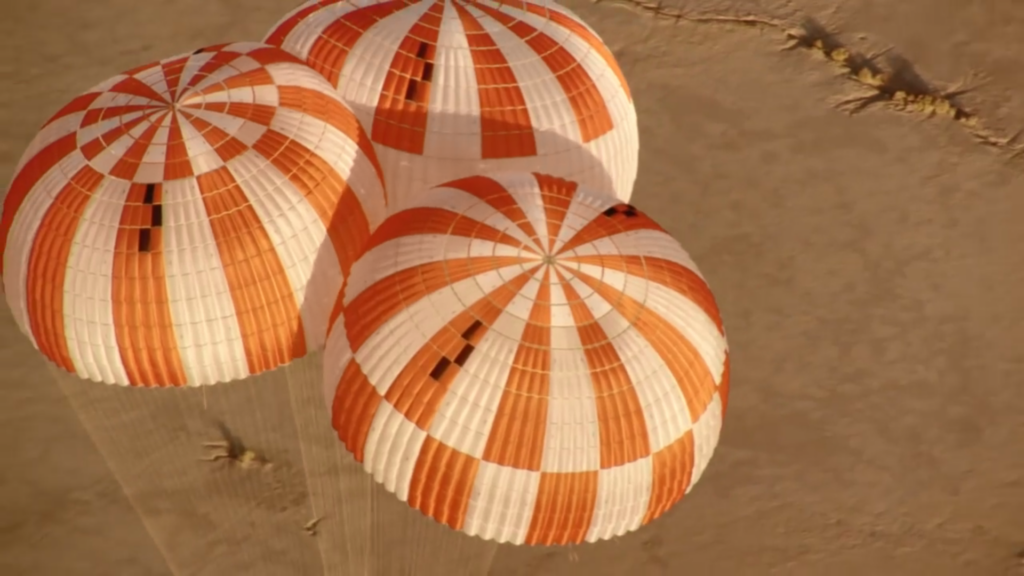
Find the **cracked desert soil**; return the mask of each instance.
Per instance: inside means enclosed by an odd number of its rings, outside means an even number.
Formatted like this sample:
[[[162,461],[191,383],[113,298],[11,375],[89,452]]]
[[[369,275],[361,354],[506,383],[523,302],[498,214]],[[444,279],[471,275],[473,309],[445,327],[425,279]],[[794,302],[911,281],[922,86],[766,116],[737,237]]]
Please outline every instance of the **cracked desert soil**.
[[[780,51],[786,40],[778,29],[659,20],[612,2],[567,1],[617,53],[635,95],[641,126],[641,167],[634,203],[654,213],[689,249],[715,289],[727,323],[733,354],[733,395],[722,441],[709,471],[686,501],[653,525],[613,543],[578,548],[575,563],[565,551],[501,548],[492,575],[569,575],[997,576],[1024,573],[1024,304],[1024,163],[978,142],[956,122],[872,106],[851,117],[834,106],[862,89],[814,50]],[[9,576],[85,575],[170,576],[170,571],[66,401],[4,309],[0,316],[0,573]],[[5,5],[0,23],[0,179],[6,182],[32,132],[64,101],[108,75],[154,59],[221,41],[258,38],[295,0],[179,0],[168,2],[34,0]],[[839,5],[817,0],[726,2],[696,0],[682,5],[688,14],[757,15],[793,23],[808,15],[832,26],[846,47],[865,54],[889,47],[939,91],[971,75],[984,79],[958,103],[1004,137],[1024,126],[1024,9],[1014,0],[849,0]],[[225,566],[216,576],[238,574]]]

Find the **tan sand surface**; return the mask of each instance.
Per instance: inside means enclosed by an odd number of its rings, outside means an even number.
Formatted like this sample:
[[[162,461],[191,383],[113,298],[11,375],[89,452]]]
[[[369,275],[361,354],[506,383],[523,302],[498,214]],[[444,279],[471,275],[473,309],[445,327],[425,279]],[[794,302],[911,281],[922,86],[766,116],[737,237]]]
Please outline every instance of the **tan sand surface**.
[[[653,213],[690,250],[716,292],[727,323],[734,362],[732,396],[724,436],[709,471],[683,503],[655,524],[614,542],[565,550],[500,548],[493,565],[493,575],[932,576],[1001,576],[1024,573],[1024,345],[1024,161],[1008,159],[1012,148],[980,144],[962,122],[887,109],[883,102],[852,116],[834,109],[838,100],[867,91],[815,49],[781,50],[787,38],[776,26],[659,18],[626,2],[567,1],[602,35],[621,61],[639,109],[642,150],[635,204]],[[0,314],[0,570],[3,576],[172,576],[168,565],[42,361],[18,332],[5,307]],[[295,0],[175,0],[171,2],[37,0],[5,3],[0,20],[0,180],[7,182],[20,154],[40,124],[66,100],[107,76],[149,60],[223,41],[258,38]],[[815,16],[839,32],[837,40],[864,54],[893,47],[880,63],[907,64],[931,85],[944,89],[973,74],[975,90],[958,101],[995,140],[1024,126],[1024,9],[1014,0],[850,0],[838,5],[818,0],[728,2],[671,0],[659,12],[683,7],[687,16],[754,14],[795,25],[803,15]],[[312,546],[279,546],[282,564],[308,567]],[[226,562],[210,575],[256,574],[233,564]]]

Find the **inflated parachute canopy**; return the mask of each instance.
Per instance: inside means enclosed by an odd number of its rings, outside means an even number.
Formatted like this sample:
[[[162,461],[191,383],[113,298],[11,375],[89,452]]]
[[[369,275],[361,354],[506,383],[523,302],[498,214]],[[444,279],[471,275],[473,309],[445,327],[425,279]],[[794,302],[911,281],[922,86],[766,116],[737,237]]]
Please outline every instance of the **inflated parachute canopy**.
[[[293,52],[326,77],[358,115],[373,139],[387,174],[393,209],[405,207],[411,197],[436,184],[489,170],[540,171],[574,179],[628,201],[637,172],[638,150],[637,120],[628,85],[612,53],[593,30],[569,10],[550,0],[314,0],[302,4],[276,25],[264,40]]]
[[[372,237],[367,252],[354,266],[344,294],[344,313],[333,323],[326,347],[325,382],[337,435],[374,478],[412,507],[457,530],[502,542],[548,545],[598,541],[633,531],[660,516],[692,488],[706,468],[716,446],[728,398],[729,366],[725,333],[713,295],[689,256],[669,234],[635,207],[545,174],[509,173],[451,181],[419,196],[419,205],[390,216]]]
[[[109,79],[71,101],[47,122],[26,150],[7,193],[0,222],[0,263],[6,299],[20,328],[44,355],[65,370],[92,380],[132,386],[201,385],[247,377],[282,365],[323,344],[327,318],[345,274],[386,212],[381,170],[372,146],[358,121],[323,78],[286,51],[256,42],[211,47],[142,66]]]

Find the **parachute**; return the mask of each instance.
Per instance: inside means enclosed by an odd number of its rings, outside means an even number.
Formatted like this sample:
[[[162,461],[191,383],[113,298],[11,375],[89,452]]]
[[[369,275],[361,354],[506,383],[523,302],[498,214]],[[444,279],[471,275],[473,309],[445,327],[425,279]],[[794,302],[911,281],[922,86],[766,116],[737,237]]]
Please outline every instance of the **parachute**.
[[[54,375],[175,572],[186,571],[198,552],[179,535],[203,525],[210,534],[232,534],[243,521],[253,527],[248,537],[231,544],[242,570],[312,573],[312,566],[277,566],[282,548],[310,547],[309,562],[319,564],[314,545],[298,528],[310,518],[298,518],[291,539],[274,531],[277,510],[288,507],[285,487],[304,493],[303,467],[344,476],[345,455],[317,438],[330,428],[321,402],[319,356],[332,306],[346,274],[387,209],[382,173],[371,143],[355,117],[325,80],[288,52],[255,42],[210,47],[142,66],[106,80],[71,101],[48,121],[24,153],[4,202],[0,230],[4,294],[19,327],[54,365]],[[203,459],[263,469],[269,453],[283,456],[256,478],[237,477],[181,465]],[[168,512],[166,493],[186,494],[190,505]],[[204,565],[219,573],[231,573],[230,565],[227,558],[206,558]],[[294,452],[306,462],[282,461]],[[230,505],[240,498],[252,507]]]
[[[491,170],[539,171],[569,178],[629,201],[637,171],[638,137],[636,114],[627,83],[611,51],[581,19],[553,1],[443,0],[392,1],[309,0],[285,16],[264,40],[293,52],[326,78],[359,117],[373,140],[388,178],[393,210],[404,208],[416,194],[440,183]]]
[[[417,198],[418,203],[390,216],[372,236],[365,255],[353,266],[343,297],[343,316],[332,325],[326,348],[325,387],[332,404],[332,421],[340,439],[380,484],[414,508],[452,528],[481,538],[514,544],[562,545],[603,540],[630,532],[660,516],[696,484],[715,450],[728,397],[728,347],[716,301],[688,254],[662,228],[636,208],[563,179],[541,174],[504,173],[469,177],[440,185]]]

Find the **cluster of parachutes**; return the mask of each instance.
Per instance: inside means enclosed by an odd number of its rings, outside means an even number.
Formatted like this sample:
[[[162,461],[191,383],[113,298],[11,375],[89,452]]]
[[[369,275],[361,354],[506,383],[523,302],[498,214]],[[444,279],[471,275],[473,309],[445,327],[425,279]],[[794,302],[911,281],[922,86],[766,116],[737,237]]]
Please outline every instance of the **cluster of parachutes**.
[[[650,522],[684,497],[706,468],[716,445],[728,397],[728,346],[715,300],[688,254],[655,221],[629,203],[637,171],[638,137],[633,99],[612,53],[580,18],[550,0],[313,0],[288,13],[262,41],[217,45],[145,65],[108,79],[72,100],[43,126],[24,154],[5,198],[0,226],[0,267],[6,299],[21,330],[51,363],[86,380],[137,387],[192,387],[245,379],[324,348],[324,393],[338,438],[374,478],[407,504],[452,528],[484,539],[519,544],[568,544],[616,537]]]

